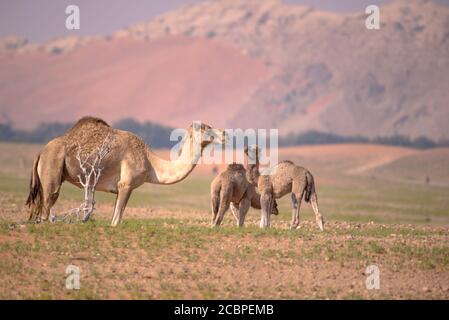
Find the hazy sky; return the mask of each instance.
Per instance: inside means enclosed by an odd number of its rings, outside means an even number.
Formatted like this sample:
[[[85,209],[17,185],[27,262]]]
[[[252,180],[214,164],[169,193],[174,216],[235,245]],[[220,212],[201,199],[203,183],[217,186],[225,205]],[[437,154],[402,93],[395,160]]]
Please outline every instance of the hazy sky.
[[[110,34],[130,24],[146,20],[182,5],[200,2],[205,0],[72,0],[0,0],[0,38],[9,35],[15,35],[26,38],[32,41],[42,41],[53,37],[77,34],[84,35],[105,35]],[[342,12],[363,10],[368,4],[384,4],[390,0],[282,0],[291,4],[309,4],[321,9]],[[81,31],[69,31],[65,29],[65,7],[73,3],[80,7],[81,17]],[[448,5],[449,0],[441,0]]]

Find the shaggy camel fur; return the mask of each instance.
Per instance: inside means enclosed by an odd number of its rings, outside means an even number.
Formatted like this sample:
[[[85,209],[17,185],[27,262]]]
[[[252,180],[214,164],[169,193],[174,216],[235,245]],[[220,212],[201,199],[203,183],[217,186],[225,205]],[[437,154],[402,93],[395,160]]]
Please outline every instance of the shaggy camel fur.
[[[301,202],[304,196],[305,201],[311,203],[315,215],[316,221],[320,229],[324,231],[324,220],[318,209],[318,198],[316,193],[314,179],[311,173],[306,169],[296,165],[291,161],[283,161],[272,168],[274,172],[270,175],[260,175],[259,170],[259,150],[256,146],[246,150],[248,158],[252,159],[253,164],[248,164],[247,174],[247,178],[250,183],[257,186],[261,196],[261,203],[262,211],[260,227],[265,228],[270,226],[270,212],[274,200],[282,197],[288,193],[291,193],[292,209],[291,229],[299,228],[299,214]]]
[[[215,177],[211,184],[211,201],[213,217],[212,222],[212,226],[219,226],[222,222],[225,214],[230,207],[238,226],[243,227],[246,215],[250,207],[257,209],[261,209],[260,200],[260,194],[257,193],[254,186],[248,182],[246,175],[246,171],[242,164],[233,164],[228,165],[227,169]],[[278,214],[277,204],[275,201],[270,214]]]
[[[57,201],[62,183],[66,181],[81,188],[78,176],[82,174],[79,163],[76,156],[79,152],[84,155],[88,155],[94,152],[107,137],[111,138],[110,152],[102,161],[103,170],[96,189],[102,191],[117,194],[111,226],[117,226],[121,220],[128,200],[133,190],[146,182],[167,185],[176,183],[187,177],[195,167],[203,149],[212,142],[225,143],[225,131],[212,128],[208,125],[196,123],[189,127],[185,136],[178,160],[170,161],[159,158],[141,138],[129,132],[112,128],[103,120],[91,117],[86,117],[81,119],[65,134],[50,141],[41,151],[35,160],[33,165],[30,186],[30,192],[27,203],[30,207],[30,213],[29,220],[42,221],[47,220],[52,206]]]

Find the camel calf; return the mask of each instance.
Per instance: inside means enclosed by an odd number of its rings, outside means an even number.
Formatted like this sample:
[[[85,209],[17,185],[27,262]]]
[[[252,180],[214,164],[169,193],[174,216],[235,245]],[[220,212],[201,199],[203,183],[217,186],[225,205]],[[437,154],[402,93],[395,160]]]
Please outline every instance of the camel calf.
[[[318,198],[316,192],[314,179],[310,171],[305,168],[296,165],[291,161],[286,160],[279,163],[273,168],[274,173],[270,175],[260,175],[259,170],[259,151],[257,147],[245,150],[249,159],[255,159],[255,164],[249,164],[247,171],[247,178],[250,183],[257,187],[261,195],[261,200],[262,213],[260,227],[265,228],[270,226],[270,211],[275,200],[280,198],[291,192],[292,210],[291,230],[299,227],[299,212],[302,199],[310,203],[315,214],[316,221],[320,229],[324,231],[324,220],[318,208]]]
[[[222,222],[225,214],[230,207],[239,228],[243,226],[246,215],[250,207],[257,209],[261,209],[260,196],[256,191],[254,186],[249,183],[246,177],[246,171],[242,164],[229,164],[227,169],[215,177],[211,184],[211,199],[213,216],[212,221],[213,226],[219,226]],[[275,201],[270,210],[272,214],[278,214],[277,204]]]

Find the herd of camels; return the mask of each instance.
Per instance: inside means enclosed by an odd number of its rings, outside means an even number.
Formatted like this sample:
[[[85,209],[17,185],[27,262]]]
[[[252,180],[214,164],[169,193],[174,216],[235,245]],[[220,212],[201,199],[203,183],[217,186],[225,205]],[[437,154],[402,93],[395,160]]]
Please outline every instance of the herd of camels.
[[[30,188],[27,204],[30,208],[29,221],[47,221],[52,207],[57,201],[62,183],[66,181],[81,188],[79,177],[81,171],[77,156],[80,152],[88,154],[97,148],[108,137],[113,137],[108,155],[103,159],[101,176],[96,186],[97,190],[117,194],[111,225],[116,226],[121,222],[126,205],[133,190],[145,183],[162,184],[167,185],[180,182],[191,173],[205,148],[212,143],[226,144],[226,135],[224,131],[202,124],[197,128],[189,126],[180,149],[178,159],[170,161],[159,158],[141,138],[129,132],[112,128],[103,120],[92,117],[84,117],[63,135],[52,140],[46,144],[34,161],[31,175]],[[313,176],[308,170],[289,161],[278,162],[274,175],[260,175],[259,170],[259,151],[256,146],[244,149],[247,157],[254,161],[248,161],[246,168],[241,164],[230,164],[225,171],[220,173],[211,183],[212,225],[219,226],[222,222],[226,211],[230,208],[239,226],[243,226],[246,215],[250,207],[261,209],[261,228],[270,227],[270,214],[278,214],[276,200],[291,192],[292,208],[291,228],[299,228],[299,212],[302,199],[311,203],[319,229],[324,230],[324,220],[319,211]]]

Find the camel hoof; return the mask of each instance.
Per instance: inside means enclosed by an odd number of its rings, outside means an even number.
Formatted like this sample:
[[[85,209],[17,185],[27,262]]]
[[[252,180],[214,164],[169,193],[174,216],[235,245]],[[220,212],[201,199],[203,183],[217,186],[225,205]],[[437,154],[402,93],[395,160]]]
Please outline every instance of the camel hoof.
[[[321,231],[324,231],[324,221],[322,220],[318,220],[320,221],[317,221],[319,227]]]
[[[42,218],[38,217],[33,220],[35,221],[32,221],[32,223],[37,224],[41,224],[43,222]]]

